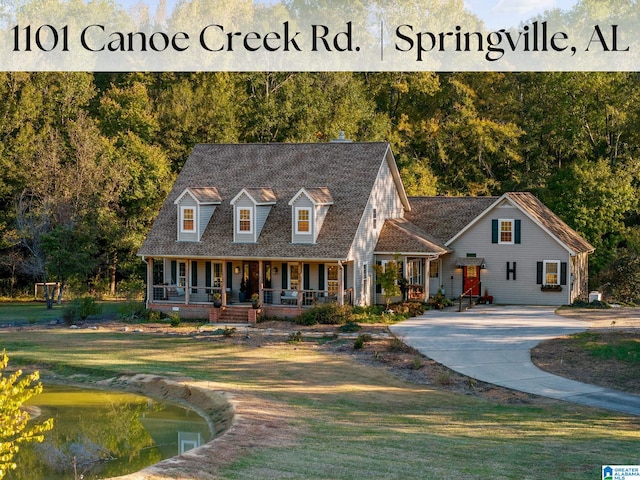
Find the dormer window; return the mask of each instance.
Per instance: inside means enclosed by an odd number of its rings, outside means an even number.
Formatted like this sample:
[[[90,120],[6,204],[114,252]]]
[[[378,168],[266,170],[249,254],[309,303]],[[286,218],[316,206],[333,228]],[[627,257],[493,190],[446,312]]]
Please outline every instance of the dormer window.
[[[217,205],[221,204],[221,198],[216,187],[189,187],[184,190],[174,202],[177,207],[177,240],[184,242],[195,242],[200,241],[202,236],[214,213]]]
[[[191,233],[195,232],[195,209],[192,207],[181,207],[181,219],[182,217],[181,226],[181,233]]]
[[[311,234],[311,209],[304,207],[298,207],[295,209],[296,215],[296,228],[295,230],[296,234],[301,234],[306,235]]]
[[[292,208],[291,212],[292,226],[291,230],[292,236],[292,243],[315,243],[321,229],[330,207],[333,203],[333,199],[327,187],[315,187],[313,188],[301,188],[288,203]]]
[[[237,216],[238,220],[238,232],[250,234],[253,231],[252,226],[252,208],[238,208]]]

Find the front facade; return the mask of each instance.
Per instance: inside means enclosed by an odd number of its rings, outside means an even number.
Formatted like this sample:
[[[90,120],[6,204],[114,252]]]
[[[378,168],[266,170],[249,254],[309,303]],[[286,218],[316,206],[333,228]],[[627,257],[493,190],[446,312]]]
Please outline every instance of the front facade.
[[[498,303],[568,304],[574,297],[586,295],[586,257],[593,249],[587,244],[571,245],[580,238],[547,209],[537,218],[532,211],[543,207],[531,194],[508,194],[502,197],[478,197],[457,202],[446,197],[407,198],[388,143],[341,142],[318,144],[197,145],[188,159],[139,253],[148,265],[147,307],[167,312],[176,311],[185,317],[210,317],[257,300],[265,313],[290,317],[315,304],[330,302],[364,305],[383,303],[384,292],[376,284],[374,267],[396,259],[401,265],[408,299],[424,301],[437,291],[445,291],[447,296],[467,295],[480,296],[488,289]],[[558,231],[539,219],[551,215]],[[499,230],[497,243],[494,237],[496,225]]]

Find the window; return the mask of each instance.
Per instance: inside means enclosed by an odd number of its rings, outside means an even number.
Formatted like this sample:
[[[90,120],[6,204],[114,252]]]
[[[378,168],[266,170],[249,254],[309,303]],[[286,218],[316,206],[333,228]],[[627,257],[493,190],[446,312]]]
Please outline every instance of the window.
[[[299,281],[299,271],[298,264],[296,263],[294,264],[290,264],[289,266],[290,270],[289,281],[289,289],[296,290],[298,289]]]
[[[186,271],[187,267],[185,262],[179,262],[178,265],[179,270],[178,271],[177,285],[181,287],[185,287],[187,283],[187,276]]]
[[[499,242],[497,243],[504,244],[514,244],[513,220],[501,219],[499,221]]]
[[[338,292],[338,276],[339,272],[338,265],[327,265],[327,288],[329,296],[335,296]]]
[[[407,276],[409,284],[414,285],[423,285],[422,260],[414,260],[407,263]]]
[[[238,208],[237,212],[238,224],[238,232],[245,233],[252,233],[252,209],[248,208]]]
[[[221,288],[222,286],[222,263],[213,263],[212,276],[212,286],[217,288]]]
[[[186,233],[191,232],[195,232],[195,209],[192,207],[182,207],[181,210],[182,215],[181,227],[181,231]]]
[[[544,285],[560,285],[560,261],[544,261]]]
[[[373,228],[374,230],[377,229],[377,209],[375,208],[373,208],[372,216],[373,220]]]
[[[303,208],[299,207],[295,209],[296,215],[296,225],[295,230],[297,234],[310,234],[311,232],[310,219],[311,217],[309,208]]]
[[[440,260],[430,261],[430,278],[438,278],[439,276],[440,264]]]

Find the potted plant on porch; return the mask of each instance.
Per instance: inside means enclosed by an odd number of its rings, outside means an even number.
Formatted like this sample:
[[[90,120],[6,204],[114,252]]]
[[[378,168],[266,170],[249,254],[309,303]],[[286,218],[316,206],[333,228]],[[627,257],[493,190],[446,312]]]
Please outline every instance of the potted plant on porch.
[[[256,293],[255,293],[251,295],[252,307],[254,309],[258,309],[260,306],[259,295]]]
[[[221,307],[222,303],[222,298],[220,293],[214,293],[212,297],[213,305],[216,309],[217,308]]]

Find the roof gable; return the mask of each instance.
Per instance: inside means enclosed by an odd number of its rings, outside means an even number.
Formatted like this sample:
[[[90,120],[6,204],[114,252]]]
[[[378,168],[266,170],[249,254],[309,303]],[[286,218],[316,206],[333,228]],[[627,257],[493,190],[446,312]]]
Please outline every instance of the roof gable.
[[[250,199],[254,205],[272,205],[276,203],[276,197],[272,189],[268,187],[261,187],[257,188],[243,188],[230,202],[233,206],[242,195],[246,195]]]
[[[303,186],[289,202],[289,205],[293,205],[296,201],[301,195],[305,195],[315,206],[322,205],[332,205],[334,202],[330,192],[327,187],[323,187],[305,188]]]
[[[178,204],[183,199],[185,195],[190,195],[197,203],[202,205],[211,204],[220,204],[222,199],[221,198],[216,187],[197,187],[193,188],[186,188],[178,197],[173,203]]]

